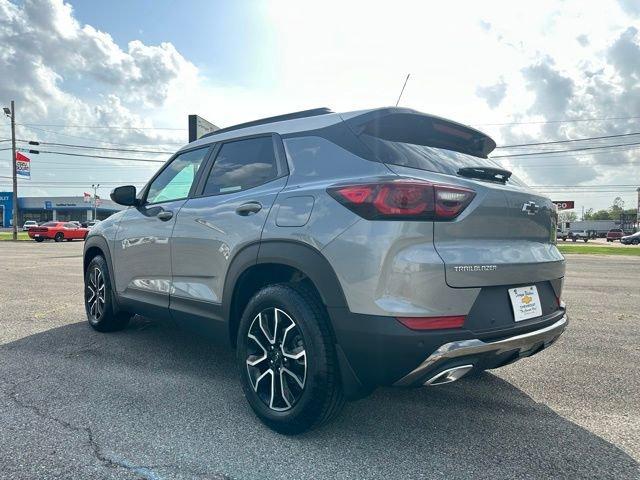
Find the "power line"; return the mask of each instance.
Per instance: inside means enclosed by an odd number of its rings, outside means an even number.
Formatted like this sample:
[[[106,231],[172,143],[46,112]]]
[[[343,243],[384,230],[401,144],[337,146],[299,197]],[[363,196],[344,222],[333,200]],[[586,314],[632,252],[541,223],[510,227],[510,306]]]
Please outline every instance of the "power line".
[[[23,125],[26,129],[27,128],[31,130],[49,133],[54,135],[77,139],[83,140],[87,140],[105,144],[123,146],[145,146],[148,144],[131,144],[101,140],[99,140],[83,136],[72,135],[51,130],[48,130],[31,126]],[[183,142],[167,142],[160,145],[183,145]]]
[[[543,145],[559,144],[566,143],[586,141],[606,139],[640,135],[640,132],[633,132],[635,133],[619,134],[603,136],[588,137],[577,139],[573,139],[543,142],[506,145],[496,147],[496,149],[503,149],[521,147]]]
[[[69,156],[80,157],[95,158],[102,159],[123,160],[139,162],[165,163],[165,160],[144,159],[127,157],[104,156],[100,155],[95,155],[83,154],[67,152],[59,152],[37,149],[41,153],[48,153],[52,154]]]
[[[68,144],[63,143],[43,142],[37,142],[41,145],[58,146],[75,148],[86,149],[90,149],[112,151],[118,151],[136,153],[166,154],[171,154],[175,153],[174,151],[156,150],[129,149],[108,147],[90,146],[86,145]],[[28,140],[19,140],[20,142],[24,142],[28,143]]]
[[[469,125],[476,126],[499,126],[516,125],[539,124],[567,123],[586,122],[608,121],[613,120],[622,120],[639,119],[640,116],[629,116],[627,117],[613,117],[591,118],[562,119],[558,120],[533,121],[521,122],[490,123],[474,123]]]
[[[123,126],[101,125],[76,125],[56,124],[16,123],[16,125],[31,127],[46,127],[69,128],[96,129],[109,129],[132,130],[166,130],[185,131],[188,130],[184,128],[164,127],[143,127]]]
[[[535,152],[522,153],[518,154],[504,155],[489,157],[493,159],[502,158],[507,158],[529,156],[538,156],[551,154],[558,153],[564,153],[578,151],[583,151],[594,150],[598,149],[619,147],[640,145],[640,142],[612,145],[604,146],[584,147],[573,149],[557,150],[553,151]]]

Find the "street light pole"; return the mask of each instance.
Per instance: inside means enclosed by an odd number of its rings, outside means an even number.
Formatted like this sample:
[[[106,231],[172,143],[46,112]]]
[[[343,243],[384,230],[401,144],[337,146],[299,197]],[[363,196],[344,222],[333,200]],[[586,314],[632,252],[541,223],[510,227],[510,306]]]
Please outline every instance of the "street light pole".
[[[100,186],[100,184],[92,184],[92,187],[94,191],[93,201],[94,205],[93,212],[93,216],[92,220],[96,221],[97,213],[97,190]]]
[[[11,124],[12,146],[12,170],[13,192],[13,209],[12,213],[13,221],[13,240],[16,241],[17,239],[18,204],[17,185],[17,177],[16,154],[15,120],[15,103],[12,99],[10,108],[11,110]]]

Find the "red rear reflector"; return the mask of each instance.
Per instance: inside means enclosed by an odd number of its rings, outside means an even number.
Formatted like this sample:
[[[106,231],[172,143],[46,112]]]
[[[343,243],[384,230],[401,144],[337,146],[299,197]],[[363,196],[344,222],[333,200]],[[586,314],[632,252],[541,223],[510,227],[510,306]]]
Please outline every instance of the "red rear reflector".
[[[466,316],[443,316],[441,317],[396,317],[406,327],[413,330],[426,330],[447,329],[460,328],[463,326]]]

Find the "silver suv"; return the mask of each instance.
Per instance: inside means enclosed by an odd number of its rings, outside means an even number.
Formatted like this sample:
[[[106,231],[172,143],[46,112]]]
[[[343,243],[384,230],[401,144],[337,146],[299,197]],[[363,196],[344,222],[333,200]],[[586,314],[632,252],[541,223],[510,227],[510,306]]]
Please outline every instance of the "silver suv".
[[[129,208],[96,225],[89,233],[84,251],[85,303],[89,324],[99,332],[123,329],[133,314],[169,318],[201,329],[236,348],[239,373],[245,396],[258,417],[271,428],[288,434],[303,432],[332,418],[346,400],[360,398],[381,385],[414,386],[443,384],[538,353],[558,339],[568,323],[561,297],[565,263],[555,244],[556,220],[555,206],[487,158],[496,142],[479,131],[451,121],[403,108],[386,108],[338,114],[323,108],[269,118],[219,130],[180,149],[138,193],[133,186],[117,187],[110,198]]]

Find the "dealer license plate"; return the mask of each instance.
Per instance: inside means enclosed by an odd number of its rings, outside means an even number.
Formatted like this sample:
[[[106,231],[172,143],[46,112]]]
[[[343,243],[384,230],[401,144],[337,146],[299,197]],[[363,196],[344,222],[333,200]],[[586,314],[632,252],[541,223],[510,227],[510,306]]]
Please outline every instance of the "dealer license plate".
[[[542,309],[538,292],[536,286],[526,286],[514,288],[508,290],[512,305],[514,314],[514,319],[516,322],[538,317],[542,315]]]

